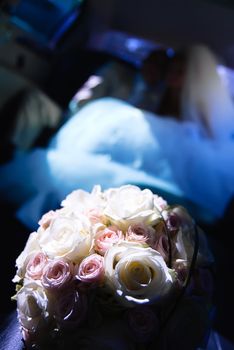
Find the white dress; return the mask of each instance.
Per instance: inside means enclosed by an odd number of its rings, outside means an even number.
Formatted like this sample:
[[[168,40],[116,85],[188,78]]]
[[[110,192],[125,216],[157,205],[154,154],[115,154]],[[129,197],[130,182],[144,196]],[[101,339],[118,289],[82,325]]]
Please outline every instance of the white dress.
[[[220,72],[220,67],[217,59],[214,53],[207,47],[203,45],[192,45],[189,51],[188,61],[182,96],[182,116],[184,120],[193,120],[199,125],[205,136],[212,136],[216,141],[225,142],[231,138],[234,138],[234,101],[229,88],[227,82]]]
[[[177,196],[186,198],[209,210],[215,216],[221,216],[234,193],[234,143],[232,139],[222,143],[217,143],[201,136],[198,127],[194,122],[188,121],[182,123],[170,118],[163,118],[152,113],[140,110],[126,103],[114,98],[102,98],[88,104],[64,124],[52,140],[47,149],[36,149],[28,153],[19,154],[9,163],[0,167],[0,195],[17,205],[19,218],[32,229],[37,228],[37,223],[43,213],[59,204],[70,191],[79,188],[90,191],[95,184],[100,184],[103,189],[129,183],[161,189]]]

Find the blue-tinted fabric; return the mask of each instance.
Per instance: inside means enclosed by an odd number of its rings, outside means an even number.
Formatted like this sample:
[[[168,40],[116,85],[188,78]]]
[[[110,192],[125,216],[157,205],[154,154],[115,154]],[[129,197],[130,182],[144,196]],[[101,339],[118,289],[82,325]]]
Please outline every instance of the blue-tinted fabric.
[[[0,192],[2,196],[16,203],[20,207],[19,217],[27,224],[36,229],[40,217],[46,209],[45,202],[52,207],[61,202],[68,193],[75,189],[80,188],[89,191],[98,183],[104,189],[125,184],[142,184],[146,187],[150,186],[157,191],[158,188],[173,195],[177,198],[183,197],[190,200],[203,209],[204,208],[215,217],[221,217],[234,193],[234,141],[230,140],[220,142],[202,137],[197,125],[190,121],[180,122],[170,117],[164,118],[149,112],[135,108],[128,104],[114,98],[104,98],[88,104],[66,122],[54,137],[47,149],[36,149],[28,153],[19,154],[9,163],[0,167]]]
[[[0,324],[0,349],[3,350],[22,350],[24,349],[24,345],[22,339],[18,321],[17,320],[16,311],[11,313],[3,320],[1,320],[3,324]]]

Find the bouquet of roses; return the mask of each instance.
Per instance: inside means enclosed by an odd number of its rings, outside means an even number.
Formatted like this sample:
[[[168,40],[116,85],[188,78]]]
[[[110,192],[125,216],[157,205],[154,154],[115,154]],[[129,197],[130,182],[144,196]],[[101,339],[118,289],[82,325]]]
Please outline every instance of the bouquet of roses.
[[[91,193],[81,190],[72,191],[61,203],[61,208],[47,213],[40,219],[37,232],[31,233],[24,249],[16,261],[17,271],[13,280],[16,284],[17,313],[23,339],[27,349],[154,349],[194,349],[204,338],[209,323],[212,295],[212,264],[213,260],[204,235],[196,225],[186,209],[180,206],[169,206],[165,200],[148,189],[141,190],[138,186],[127,185],[102,191],[100,186],[95,186]]]

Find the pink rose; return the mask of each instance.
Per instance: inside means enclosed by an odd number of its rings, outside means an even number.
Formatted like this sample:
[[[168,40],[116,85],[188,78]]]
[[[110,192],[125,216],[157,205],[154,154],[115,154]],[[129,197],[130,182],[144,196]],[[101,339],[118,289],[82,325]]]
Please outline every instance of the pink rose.
[[[72,288],[73,289],[66,290],[65,293],[59,295],[58,299],[56,300],[55,309],[55,317],[57,324],[58,328],[73,329],[80,325],[85,318],[87,314],[87,296]]]
[[[57,259],[50,262],[45,266],[42,277],[42,284],[45,288],[53,291],[57,291],[63,289],[69,285],[70,285],[71,281],[73,278],[74,272],[74,268],[72,263],[64,259]]]
[[[143,244],[150,240],[153,235],[155,235],[155,230],[150,226],[145,225],[147,224],[142,223],[138,223],[129,226],[125,237],[127,241],[136,242]]]
[[[104,266],[103,262],[104,260],[102,256],[98,254],[93,254],[83,259],[78,268],[78,270],[76,276],[80,281],[88,283],[96,283],[102,281],[104,277]]]
[[[150,340],[153,336],[157,336],[159,329],[159,321],[155,313],[149,306],[142,305],[130,309],[127,313],[127,318],[130,329],[135,339],[145,342]]]
[[[114,226],[110,226],[103,229],[99,230],[96,234],[94,241],[94,248],[99,254],[104,255],[107,250],[114,244],[119,242],[124,239],[123,238],[123,234],[121,230],[118,227]]]
[[[41,218],[38,223],[43,229],[47,229],[50,225],[51,221],[58,216],[58,212],[51,210],[50,211],[44,214]]]
[[[47,263],[48,260],[45,254],[41,252],[39,252],[32,256],[27,264],[26,269],[26,277],[34,279],[41,279],[41,278],[43,271],[44,268]]]

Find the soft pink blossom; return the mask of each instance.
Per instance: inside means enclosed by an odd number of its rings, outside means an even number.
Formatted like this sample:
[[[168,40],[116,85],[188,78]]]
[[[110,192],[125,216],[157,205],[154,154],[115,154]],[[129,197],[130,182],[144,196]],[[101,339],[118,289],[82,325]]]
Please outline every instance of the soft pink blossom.
[[[103,228],[105,229],[101,229],[96,233],[94,241],[94,247],[95,251],[102,255],[104,255],[107,250],[114,244],[120,242],[124,237],[122,232],[118,227],[114,226],[110,226],[108,227]]]
[[[153,228],[150,226],[145,225],[147,224],[142,223],[138,223],[129,226],[125,236],[125,238],[127,241],[136,242],[143,244],[147,242],[150,238],[151,236],[155,234],[155,232]]]
[[[76,276],[80,281],[90,283],[96,283],[102,281],[104,276],[104,267],[103,260],[104,260],[102,256],[98,254],[92,254],[84,259],[80,264],[78,268],[78,270]]]
[[[26,269],[26,277],[28,278],[37,279],[41,279],[44,267],[46,266],[48,260],[46,255],[42,252],[39,252],[32,256],[27,264]]]
[[[63,289],[69,285],[70,285],[71,280],[73,279],[74,271],[73,265],[71,262],[64,259],[55,259],[57,260],[50,261],[45,267],[43,273],[42,279],[42,283],[43,287],[52,291],[57,291]]]

